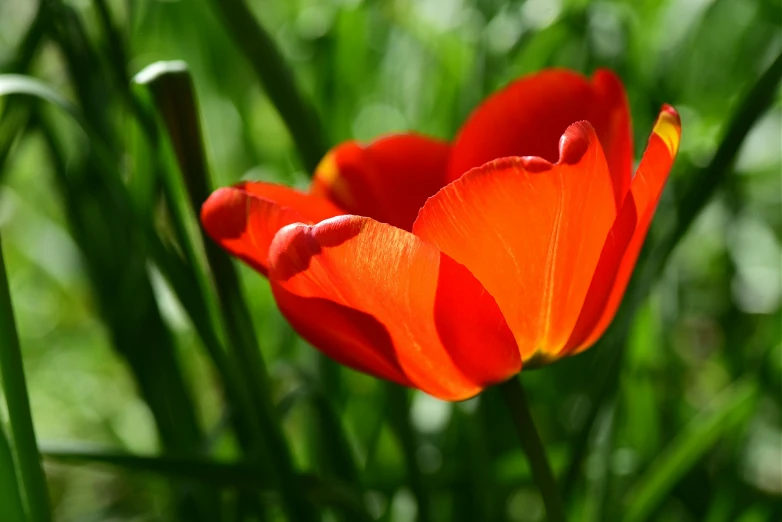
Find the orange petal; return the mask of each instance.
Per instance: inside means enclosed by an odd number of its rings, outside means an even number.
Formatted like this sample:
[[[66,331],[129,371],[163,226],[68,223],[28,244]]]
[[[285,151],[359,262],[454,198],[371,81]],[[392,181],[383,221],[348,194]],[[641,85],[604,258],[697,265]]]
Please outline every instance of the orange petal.
[[[302,193],[288,187],[260,182],[245,182],[232,187],[221,188],[212,193],[203,205],[201,211],[201,221],[206,231],[213,240],[233,255],[238,257],[263,274],[267,274],[267,256],[270,243],[277,231],[284,226],[295,222],[314,223],[324,219],[346,213],[328,201]]]
[[[560,162],[552,164],[541,158],[505,158],[472,170],[428,200],[415,223],[413,232],[467,267],[494,297],[515,337],[525,363],[534,357],[538,363],[554,357],[565,345],[575,324],[607,234],[615,218],[611,180],[602,150],[594,130],[587,121],[570,125],[560,141]]]
[[[679,146],[681,127],[679,115],[673,107],[665,105],[659,115],[647,147],[632,183],[630,191],[624,201],[604,248],[581,313],[566,350],[579,352],[594,344],[604,332],[614,317],[626,289]]]
[[[311,226],[293,224],[278,232],[271,246],[269,276],[275,297],[282,312],[301,336],[330,357],[357,370],[420,389],[444,400],[464,400],[491,384],[503,381],[519,371],[521,364],[514,340],[494,300],[467,270],[434,247],[410,233],[365,217],[342,216]]]
[[[572,71],[553,69],[519,79],[489,98],[475,110],[463,127],[454,144],[448,175],[448,182],[457,179],[469,170],[495,159],[514,156],[538,156],[554,163],[558,158],[558,140],[568,126],[577,121],[586,120],[595,128],[607,160],[614,186],[614,200],[617,208],[630,184],[633,154],[629,106],[621,81],[609,70],[598,70],[590,80]]]
[[[365,147],[353,141],[341,144],[330,152],[317,167],[311,190],[311,194],[329,199],[352,214],[370,217],[409,231],[420,209],[428,198],[445,185],[445,178],[450,146],[445,142],[414,134],[400,134],[382,138]]]

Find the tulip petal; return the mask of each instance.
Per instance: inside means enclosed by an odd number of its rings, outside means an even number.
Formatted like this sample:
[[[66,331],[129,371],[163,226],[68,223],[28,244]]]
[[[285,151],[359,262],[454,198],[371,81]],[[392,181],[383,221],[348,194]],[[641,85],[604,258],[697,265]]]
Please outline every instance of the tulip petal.
[[[326,200],[305,194],[288,187],[260,182],[247,182],[219,189],[212,193],[201,208],[201,221],[206,231],[212,239],[229,252],[238,257],[263,274],[267,274],[267,257],[269,245],[277,231],[286,225],[297,222],[314,223],[346,212]]]
[[[300,335],[330,357],[357,370],[420,389],[444,400],[464,400],[491,384],[503,381],[519,371],[521,363],[514,340],[494,300],[467,270],[434,247],[410,233],[365,217],[341,216],[312,226],[296,224],[280,229],[271,246],[269,276],[273,292],[281,311]]]
[[[413,229],[414,233],[468,268],[495,299],[515,337],[525,364],[544,362],[555,356],[564,346],[576,322],[607,234],[615,219],[615,212],[611,179],[599,141],[592,126],[586,122],[579,122],[568,127],[560,142],[560,162],[552,164],[541,158],[505,158],[472,170],[430,198],[420,212]]]
[[[446,168],[450,152],[450,144],[416,134],[400,134],[384,137],[366,146],[353,141],[343,143],[334,149],[325,157],[316,170],[311,189],[311,194],[329,199],[352,214],[367,216],[409,231],[420,209],[428,198],[445,185]]]
[[[448,172],[448,181],[453,181],[471,169],[498,158],[517,156],[539,156],[551,162],[557,162],[557,142],[568,126],[575,122],[583,120],[589,121],[595,129],[606,156],[614,186],[614,199],[617,209],[631,181],[633,153],[629,106],[623,86],[615,74],[607,70],[598,70],[590,80],[572,71],[553,69],[519,79],[489,98],[475,110],[463,127],[455,142]]]
[[[626,289],[678,149],[681,132],[680,117],[674,108],[666,105],[662,109],[655,125],[647,147],[632,183],[630,191],[625,199],[605,245],[582,310],[566,349],[577,353],[589,347],[599,339],[614,317]]]

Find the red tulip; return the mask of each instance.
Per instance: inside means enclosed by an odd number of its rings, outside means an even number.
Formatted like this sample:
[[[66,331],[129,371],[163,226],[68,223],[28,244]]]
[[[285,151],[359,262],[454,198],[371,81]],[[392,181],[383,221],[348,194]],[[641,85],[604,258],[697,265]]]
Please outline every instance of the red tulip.
[[[632,176],[632,143],[629,111],[623,86],[612,72],[600,70],[590,79],[566,70],[550,70],[520,79],[487,99],[470,117],[452,144],[414,134],[390,135],[365,146],[354,142],[340,144],[321,161],[308,194],[270,183],[248,182],[215,191],[203,206],[201,218],[206,231],[220,245],[268,277],[279,308],[300,335],[330,357],[352,368],[451,400],[465,399],[520,372],[522,364],[543,364],[588,348],[601,336],[615,314],[636,261],[678,147],[681,121],[673,107],[663,106],[637,172]]]

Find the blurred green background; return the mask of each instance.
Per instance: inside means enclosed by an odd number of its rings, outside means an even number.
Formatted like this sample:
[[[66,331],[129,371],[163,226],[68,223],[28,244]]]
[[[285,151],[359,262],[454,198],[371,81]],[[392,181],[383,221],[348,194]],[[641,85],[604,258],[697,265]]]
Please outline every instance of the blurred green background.
[[[297,101],[249,21],[258,20],[285,59],[324,144],[411,129],[450,140],[473,107],[507,81],[552,65],[589,73],[602,66],[613,68],[625,82],[633,114],[636,157],[640,157],[661,103],[672,103],[682,114],[681,150],[648,240],[642,279],[607,338],[583,355],[522,375],[538,426],[562,485],[571,520],[589,521],[754,522],[782,520],[782,92],[768,72],[782,49],[782,3],[776,0],[581,1],[577,0],[250,0],[251,17],[241,15],[242,2],[213,0],[3,0],[0,4],[0,72],[38,77],[71,104],[84,124],[80,127],[56,105],[17,95],[0,96],[0,230],[38,441],[44,455],[53,516],[56,521],[283,520],[285,482],[269,470],[285,459],[255,436],[269,427],[251,420],[259,403],[279,425],[297,471],[307,475],[299,494],[317,505],[323,520],[540,521],[545,512],[506,412],[494,391],[456,405],[398,389],[326,362],[294,334],[276,309],[266,280],[236,263],[242,296],[231,290],[231,266],[206,257],[182,180],[209,179],[212,188],[251,178],[307,187],[311,159],[302,158],[267,91],[281,85],[286,102]],[[198,133],[166,132],[166,103],[189,114],[183,72],[168,74],[176,81],[130,86],[133,75],[158,60],[184,60],[192,76],[209,174],[199,167]],[[261,354],[268,372],[247,366]],[[10,439],[7,413],[0,400],[0,418]],[[314,139],[305,155],[324,152]],[[253,330],[248,332],[242,303],[246,303]]]

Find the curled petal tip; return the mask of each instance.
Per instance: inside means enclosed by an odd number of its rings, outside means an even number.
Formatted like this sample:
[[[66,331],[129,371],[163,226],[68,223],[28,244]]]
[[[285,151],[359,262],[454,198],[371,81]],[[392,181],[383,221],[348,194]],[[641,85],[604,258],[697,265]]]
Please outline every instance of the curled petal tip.
[[[525,156],[520,158],[520,162],[524,169],[532,173],[537,173],[544,172],[549,170],[553,167],[552,163],[545,159],[537,156]]]
[[[312,227],[313,226],[304,223],[296,222],[284,226],[278,230],[272,243],[270,246],[270,257],[272,254],[272,250],[275,250],[275,245],[282,243],[289,243],[299,236],[306,236]]]
[[[246,228],[247,218],[247,199],[239,190],[229,187],[225,187],[217,190],[211,194],[203,204],[201,210],[201,221],[209,235],[215,238],[238,238]]]
[[[269,248],[269,262],[274,268],[276,277],[285,281],[294,275],[307,269],[313,256],[320,254],[322,247],[336,247],[354,237],[360,233],[364,223],[360,218],[350,215],[343,215],[324,220],[315,225],[310,225],[302,223],[295,223],[284,226],[276,234]]]
[[[358,217],[353,215],[340,215],[324,220],[318,224],[319,234],[319,243],[325,246],[336,246],[359,234],[363,228],[365,222]]]
[[[311,257],[320,251],[319,246],[312,236],[312,226],[301,223],[294,223],[282,227],[276,234],[270,245],[268,255],[269,263],[273,268],[274,275],[281,280],[286,280],[309,267]]]
[[[653,129],[653,133],[662,139],[668,149],[671,156],[675,156],[679,147],[681,131],[681,120],[679,114],[671,105],[664,104]]]
[[[486,172],[499,171],[507,169],[515,170],[520,169],[528,172],[535,173],[543,172],[551,169],[554,165],[547,160],[538,156],[524,156],[520,157],[514,156],[510,156],[491,161],[480,167],[470,169],[479,172]]]
[[[559,142],[559,163],[569,165],[573,165],[579,162],[588,149],[593,136],[595,132],[591,124],[586,121],[581,121],[572,124],[566,129]]]
[[[413,386],[445,400],[461,400],[473,396],[483,387],[506,379],[520,368],[520,360],[514,339],[493,299],[468,270],[443,254],[434,246],[401,229],[363,217],[347,216],[320,222],[313,226],[294,225],[282,228],[275,236],[269,255],[269,275],[274,295],[283,313],[302,336],[328,355],[349,366],[409,386]],[[478,342],[486,342],[486,350],[475,351]]]
[[[678,111],[672,106],[668,104],[663,104],[661,111],[667,113],[673,117],[674,117],[677,123],[681,125],[680,117]]]

